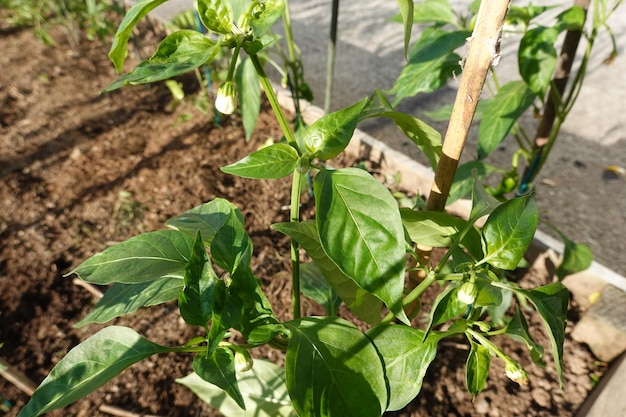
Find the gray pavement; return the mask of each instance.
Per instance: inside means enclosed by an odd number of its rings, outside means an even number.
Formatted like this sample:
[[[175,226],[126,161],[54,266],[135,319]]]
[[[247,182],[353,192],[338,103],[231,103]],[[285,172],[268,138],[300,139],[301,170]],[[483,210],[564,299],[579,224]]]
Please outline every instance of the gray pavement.
[[[620,274],[626,275],[626,178],[608,180],[603,177],[605,167],[611,165],[626,167],[626,5],[622,5],[609,22],[618,43],[620,54],[609,67],[601,63],[610,50],[606,34],[597,41],[586,81],[579,98],[566,123],[547,164],[537,182],[538,202],[543,218],[555,225],[571,239],[590,245],[597,261]],[[339,14],[339,27],[333,101],[333,110],[345,107],[370,94],[373,89],[390,89],[405,63],[402,49],[403,37],[401,25],[388,20],[398,12],[396,1],[387,0],[341,0]],[[290,0],[294,37],[301,51],[305,67],[305,78],[312,88],[315,97],[314,104],[323,107],[325,83],[327,41],[329,32],[331,0]],[[390,124],[383,121],[369,121],[358,126],[367,133],[422,163],[427,164],[426,159]],[[452,82],[438,93],[426,94],[403,101],[399,109],[423,117],[423,112],[454,101],[456,84]],[[502,56],[497,71],[502,82],[517,77],[516,54],[517,39],[504,37],[502,45]],[[166,20],[179,11],[193,6],[193,0],[171,0],[153,11],[153,15]],[[508,139],[488,162],[507,168],[516,145]],[[475,131],[473,131],[463,157],[466,161],[475,155]],[[468,0],[451,0],[460,11]],[[534,121],[529,115],[526,124],[531,132]],[[446,125],[434,124],[443,134]],[[419,27],[413,33],[414,41],[419,35]],[[559,0],[549,4],[571,4]],[[541,230],[554,235],[545,225]]]

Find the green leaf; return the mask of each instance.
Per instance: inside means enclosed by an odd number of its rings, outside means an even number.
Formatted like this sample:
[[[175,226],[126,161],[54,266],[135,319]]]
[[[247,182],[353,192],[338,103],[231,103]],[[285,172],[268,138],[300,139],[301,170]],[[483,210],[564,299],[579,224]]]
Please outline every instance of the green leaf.
[[[533,19],[544,13],[546,11],[552,9],[557,6],[538,6],[531,4],[527,6],[523,7],[511,5],[509,12],[506,17],[506,22],[514,26],[522,24],[525,27],[527,27]]]
[[[518,54],[518,64],[520,74],[528,86],[538,97],[543,98],[553,76],[557,62],[557,52],[554,46],[559,33],[558,28],[541,26],[527,31],[521,39]]]
[[[132,364],[156,354],[170,351],[170,349],[156,344],[142,337],[130,328],[115,326],[109,326],[100,331],[69,351],[67,355],[61,359],[39,386],[29,401],[20,411],[18,417],[35,417],[53,410],[64,407],[92,392],[110,380]]]
[[[249,57],[246,57],[237,67],[235,74],[235,81],[240,101],[242,121],[245,133],[246,141],[248,141],[254,131],[260,111],[261,99],[261,94],[260,83],[254,65]]]
[[[454,285],[449,284],[443,291],[439,293],[433,304],[430,314],[430,320],[427,328],[428,332],[434,326],[447,322],[447,321],[459,316],[467,310],[468,305],[459,300],[457,295],[459,287]]]
[[[180,30],[169,35],[160,43],[154,55],[149,59],[139,64],[134,70],[118,79],[103,90],[103,92],[109,92],[128,84],[134,85],[150,83],[167,79],[186,73],[210,61],[218,51],[218,45],[208,37],[193,30]]]
[[[369,339],[349,322],[335,317],[316,318],[310,317],[286,323],[291,332],[285,360],[287,389],[298,414],[302,416],[341,416],[380,417],[387,406],[388,396],[383,365],[375,347]]]
[[[532,359],[535,364],[542,367],[546,367],[542,359],[544,352],[544,348],[534,340],[530,334],[527,322],[518,305],[516,307],[515,313],[505,328],[505,334],[506,334],[513,339],[526,344]]]
[[[317,157],[323,160],[328,160],[333,158],[343,151],[347,146],[351,139],[359,119],[361,111],[368,99],[364,99],[351,106],[338,111],[324,115],[306,129],[303,135],[297,137],[298,145],[300,149],[303,153],[307,153],[312,157]]]
[[[221,34],[230,34],[232,30],[234,16],[229,0],[197,0],[197,6],[198,14],[204,26],[211,31]]]
[[[243,223],[243,217],[236,206],[224,199],[217,198],[213,200],[191,209],[180,215],[167,220],[166,225],[171,228],[178,230],[188,235],[193,239],[196,235],[199,230],[206,246],[210,246],[216,234],[224,225],[228,220],[233,212],[239,213],[240,218]]]
[[[433,111],[425,111],[424,114],[431,120],[436,122],[440,122],[449,121],[453,110],[454,104],[446,104]],[[481,98],[478,103],[473,119],[475,121],[482,119],[486,108],[489,103],[490,103],[491,99],[483,99]]]
[[[483,390],[488,377],[490,364],[490,354],[487,348],[470,340],[470,352],[467,359],[466,366],[466,386],[468,391],[474,398]]]
[[[404,226],[410,237],[412,242],[431,247],[449,247],[457,234],[464,229],[467,222],[463,219],[456,217],[444,212],[420,211],[416,211],[411,209],[401,208],[400,211]]]
[[[91,257],[69,273],[68,275],[75,274],[85,281],[98,284],[107,284],[112,282],[131,283],[141,283],[167,277],[182,277],[192,251],[193,239],[177,231],[163,230],[139,235],[109,248]]]
[[[409,62],[402,70],[391,91],[395,96],[394,105],[398,104],[403,98],[414,96],[422,92],[432,92],[444,86],[448,79],[461,72],[459,64],[461,57],[453,51],[465,44],[467,38],[472,35],[469,31],[445,31],[439,28],[427,27],[409,53]]]
[[[474,183],[474,178],[472,174],[472,171],[476,170],[476,180],[482,179],[494,172],[497,169],[493,166],[481,161],[470,161],[459,166],[455,174],[447,202],[448,205],[459,199],[464,198],[469,195],[472,191]]]
[[[491,213],[503,203],[493,197],[484,187],[483,187],[478,178],[478,169],[472,169],[471,171],[473,179],[472,196],[472,207],[469,218],[469,223],[473,224],[482,217]]]
[[[376,324],[380,321],[382,304],[380,300],[358,286],[356,282],[340,270],[336,264],[328,257],[321,244],[315,221],[310,220],[298,223],[287,223],[273,224],[272,228],[291,237],[302,246],[321,271],[331,287],[335,290],[350,310],[358,317],[370,324]]]
[[[441,134],[436,130],[421,120],[408,114],[400,112],[391,111],[389,112],[380,112],[377,116],[390,118],[403,132],[409,138],[418,146],[429,160],[432,167],[436,167],[441,156],[442,148],[442,143]]]
[[[423,380],[430,363],[434,360],[437,352],[437,338],[429,336],[424,343],[424,330],[398,325],[380,325],[369,330],[366,334],[372,341],[383,360],[387,380],[389,384],[389,393],[390,402],[387,408],[388,411],[400,410],[418,395],[421,389]]]
[[[529,290],[524,290],[517,288],[510,288],[514,291],[528,298],[535,307],[543,321],[549,336],[552,347],[552,352],[561,388],[563,387],[564,381],[562,372],[563,366],[563,345],[565,337],[565,331],[569,298],[569,291],[559,282]]]
[[[562,234],[560,234],[564,242],[564,249],[561,262],[556,270],[556,274],[560,280],[569,275],[583,271],[590,267],[593,260],[593,254],[588,245],[574,242],[568,239]]]
[[[184,273],[184,286],[180,293],[178,300],[180,313],[183,318],[188,324],[197,326],[206,327],[212,315],[212,303],[213,293],[217,278],[210,262],[199,231],[197,233],[194,248]]]
[[[411,35],[414,17],[414,4],[413,0],[397,0],[404,27],[404,54],[406,59],[408,51]]]
[[[538,221],[538,213],[533,194],[512,199],[504,203],[494,210],[487,220],[483,228],[483,249],[485,256],[481,262],[485,262],[497,268],[508,270],[514,270],[523,257],[534,236]]]
[[[263,179],[276,179],[285,177],[293,173],[296,167],[299,155],[296,150],[290,145],[286,143],[279,142],[256,151],[237,162],[221,168],[223,172],[246,178]]]
[[[318,266],[313,262],[300,264],[300,279],[301,291],[305,296],[314,300],[323,306],[328,315],[336,315],[338,309],[342,301],[339,295],[333,289],[324,277]]]
[[[478,140],[478,159],[483,159],[488,156],[500,145],[517,121],[528,108],[532,105],[535,95],[527,85],[522,81],[513,81],[502,86],[495,96],[489,103],[484,111],[484,115],[479,127]]]
[[[502,291],[503,290],[490,284],[493,282],[484,274],[480,274],[477,278],[475,282],[477,286],[478,290],[477,298],[473,304],[479,307],[498,306],[502,303],[503,299]]]
[[[94,323],[105,323],[114,318],[129,314],[143,307],[148,307],[177,299],[183,286],[183,279],[167,277],[137,284],[129,284],[115,283],[105,292],[103,296],[89,313],[84,318],[74,325],[74,327],[81,327],[87,324]]]
[[[207,357],[202,353],[195,356],[193,363],[193,367],[194,371],[199,377],[208,382],[215,385],[225,391],[236,403],[241,409],[246,410],[245,401],[238,387],[233,353],[230,349],[218,347],[211,356]]]
[[[567,30],[577,31],[583,29],[586,18],[586,12],[582,7],[578,6],[574,6],[567,9],[561,13],[557,17],[557,22],[556,26],[560,33],[561,32]]]
[[[269,361],[255,359],[253,368],[246,372],[236,372],[239,389],[245,404],[245,410],[241,409],[234,400],[227,395],[223,390],[201,379],[197,374],[193,373],[175,381],[190,389],[202,400],[216,408],[225,416],[252,417],[294,417],[293,409],[285,384],[285,373],[283,368]]]
[[[281,17],[286,6],[284,0],[265,0],[257,6],[253,12],[253,15],[250,21],[250,25],[254,33],[255,37],[259,38],[266,34],[277,20]]]
[[[396,201],[387,188],[365,171],[355,168],[347,168],[333,171],[321,171],[315,176],[314,186],[317,214],[316,222],[321,244],[329,258],[347,275],[361,287],[382,300],[399,319],[408,323],[402,304],[402,299],[406,258],[404,230]]]
[[[109,57],[119,74],[122,70],[127,51],[127,46],[133,30],[136,24],[153,9],[162,4],[168,0],[138,0],[134,6],[129,9],[119,26],[114,37],[112,45],[109,53]]]
[[[213,259],[216,265],[233,275],[240,266],[244,269],[249,270],[252,253],[252,242],[245,229],[243,215],[236,207],[232,206],[229,215],[224,222],[221,228],[217,230],[210,245],[210,251]]]
[[[414,23],[447,23],[458,27],[459,25],[457,18],[453,10],[450,6],[448,0],[427,0],[415,3],[414,12]]]

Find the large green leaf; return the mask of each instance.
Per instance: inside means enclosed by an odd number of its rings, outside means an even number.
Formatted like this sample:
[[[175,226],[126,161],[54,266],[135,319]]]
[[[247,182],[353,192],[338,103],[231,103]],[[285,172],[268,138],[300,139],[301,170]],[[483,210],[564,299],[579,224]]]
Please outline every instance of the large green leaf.
[[[188,261],[191,254],[194,240],[190,237],[179,232],[170,230],[163,230],[139,235],[109,248],[91,257],[68,274],[75,274],[85,281],[98,284],[107,284],[112,282],[131,283],[140,283],[166,277],[182,277]]]
[[[259,79],[253,63],[249,57],[246,57],[237,67],[235,74],[235,80],[240,101],[242,122],[244,129],[247,142],[254,131],[260,111],[261,99],[261,92]]]
[[[302,153],[307,153],[312,157],[317,157],[323,160],[332,159],[344,150],[349,143],[360,117],[361,110],[368,99],[364,99],[349,107],[323,116],[307,128],[303,134],[297,136],[298,145]]]
[[[369,339],[349,322],[335,317],[316,318],[310,317],[286,323],[291,332],[285,360],[287,390],[299,415],[309,417],[338,416],[380,417],[387,406],[388,396],[383,365],[375,347]]]
[[[366,334],[372,341],[383,360],[386,378],[389,384],[390,400],[387,410],[392,411],[401,409],[419,394],[426,371],[436,355],[438,337],[429,337],[423,343],[424,335],[423,330],[401,325],[382,325],[370,329]]]
[[[196,236],[196,232],[200,231],[205,244],[210,246],[216,234],[224,225],[230,217],[232,212],[237,213],[243,223],[243,217],[236,206],[224,199],[218,198],[206,203],[202,204],[166,221],[167,226],[180,231],[188,235],[192,238]]]
[[[316,222],[321,244],[329,258],[347,275],[361,287],[381,299],[400,320],[408,322],[402,304],[406,258],[404,230],[397,204],[389,190],[367,172],[355,167],[331,171],[321,170],[315,177],[314,186],[317,214]]]
[[[109,53],[109,57],[119,74],[122,70],[127,51],[127,46],[133,30],[136,24],[153,9],[162,4],[168,0],[138,0],[134,6],[129,9],[119,26],[114,37],[112,45]]]
[[[414,4],[413,0],[397,0],[404,28],[404,52],[405,58],[408,53],[408,49],[410,41],[414,17]]]
[[[284,0],[266,0],[261,2],[253,12],[253,15],[250,21],[250,25],[254,33],[255,37],[259,38],[266,34],[277,20],[282,16],[286,6]]]
[[[223,172],[246,178],[263,179],[274,179],[286,177],[292,173],[296,167],[298,159],[298,153],[292,146],[286,143],[280,142],[260,149],[245,157],[239,161],[221,168]]]
[[[528,86],[538,97],[543,98],[554,74],[557,62],[557,52],[554,46],[559,33],[558,29],[554,27],[548,27],[541,26],[528,30],[524,35],[520,43],[518,54],[518,61],[519,71],[522,78]]]
[[[544,351],[544,348],[535,341],[530,334],[527,322],[518,305],[516,307],[515,313],[508,323],[505,329],[505,334],[506,334],[513,339],[525,343],[530,353],[533,362],[539,366],[545,366],[545,365],[542,359]]]
[[[105,88],[103,92],[109,92],[128,84],[135,85],[164,80],[186,73],[210,61],[218,51],[218,45],[208,37],[198,32],[191,30],[180,30],[169,35],[160,43],[154,55],[149,59],[139,64],[134,70],[120,78]]]
[[[20,411],[18,417],[35,417],[53,410],[64,407],[90,393],[110,380],[132,364],[156,354],[170,351],[170,349],[156,344],[145,339],[130,328],[115,326],[105,328],[69,351],[67,355],[61,359],[39,386],[29,401]]]
[[[466,366],[466,386],[469,393],[473,395],[474,398],[482,391],[488,378],[490,363],[490,354],[487,348],[470,340],[470,352],[467,359]]]
[[[524,255],[534,236],[538,222],[538,213],[533,194],[512,199],[502,204],[493,211],[487,220],[483,228],[483,249],[485,256],[482,261],[500,269],[511,270],[515,269]]]
[[[469,31],[445,31],[436,27],[427,27],[424,31],[410,52],[408,64],[402,70],[391,91],[395,94],[394,105],[398,104],[403,98],[414,96],[422,92],[432,92],[444,86],[448,79],[452,78],[455,73],[459,74],[461,70],[459,63],[461,57],[453,51],[465,44],[467,38],[472,35]]]
[[[432,327],[446,322],[459,316],[467,310],[468,306],[458,298],[458,286],[449,284],[443,291],[439,293],[434,302],[430,314],[429,325],[428,323],[427,331],[429,332]]]
[[[236,403],[242,409],[246,410],[245,402],[238,386],[236,375],[233,352],[229,349],[219,347],[207,358],[204,353],[196,355],[193,362],[193,366],[194,372],[204,380],[219,387],[227,393]]]
[[[300,264],[300,284],[302,293],[307,297],[317,302],[323,306],[326,311],[327,315],[337,315],[337,311],[342,301],[340,297],[328,282],[315,262]]]
[[[199,231],[196,237],[193,250],[187,266],[185,270],[183,280],[184,286],[179,295],[179,310],[186,323],[192,325],[206,327],[211,318],[213,293],[217,278],[208,257],[208,256]]]
[[[269,361],[256,359],[252,369],[246,372],[236,372],[239,389],[244,401],[246,410],[242,410],[233,399],[228,396],[222,389],[201,379],[197,374],[193,373],[175,381],[190,389],[202,400],[218,409],[224,416],[251,417],[295,417],[287,391],[285,381],[285,373],[283,368]]]
[[[94,323],[105,323],[114,318],[129,314],[141,308],[159,304],[177,299],[183,286],[183,280],[179,278],[166,277],[137,284],[129,284],[115,283],[105,292],[103,296],[89,313],[84,318],[74,325],[74,327],[81,327],[87,324]]]
[[[563,387],[564,383],[563,374],[563,347],[565,336],[565,331],[569,298],[569,293],[566,287],[559,282],[529,290],[525,290],[517,288],[510,288],[514,291],[525,296],[535,307],[543,321],[551,341],[552,348],[552,352],[561,387]]]
[[[232,30],[234,16],[230,1],[226,0],[197,0],[197,7],[198,15],[204,26],[211,31],[221,34],[230,34]]]
[[[431,247],[449,247],[457,234],[465,228],[467,222],[463,219],[456,217],[444,212],[421,211],[417,211],[410,209],[402,208],[400,210],[404,226],[411,239],[412,242]]]
[[[354,280],[340,270],[336,264],[328,257],[321,244],[315,221],[311,220],[305,222],[295,223],[287,223],[273,224],[272,228],[291,237],[301,245],[319,268],[330,285],[337,293],[352,312],[357,316],[370,324],[375,324],[380,321],[382,304],[380,300],[358,286]]]
[[[490,155],[502,142],[515,124],[520,116],[531,106],[535,97],[535,93],[522,81],[513,81],[504,85],[493,98],[489,103],[484,111],[482,120],[480,124],[478,136],[478,159],[483,159]]]

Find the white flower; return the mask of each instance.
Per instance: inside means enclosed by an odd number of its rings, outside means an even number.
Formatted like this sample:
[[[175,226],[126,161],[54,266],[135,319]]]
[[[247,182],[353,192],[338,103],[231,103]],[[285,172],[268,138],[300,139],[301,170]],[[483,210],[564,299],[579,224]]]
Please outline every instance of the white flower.
[[[237,107],[237,92],[236,85],[231,81],[226,81],[220,86],[218,90],[217,95],[215,102],[215,107],[220,113],[225,114],[233,114]]]
[[[458,289],[457,296],[460,301],[466,304],[473,304],[476,299],[478,291],[476,285],[472,282],[466,282]]]
[[[528,377],[525,371],[517,362],[511,360],[506,362],[505,367],[505,373],[508,378],[517,383],[521,385],[528,385]]]

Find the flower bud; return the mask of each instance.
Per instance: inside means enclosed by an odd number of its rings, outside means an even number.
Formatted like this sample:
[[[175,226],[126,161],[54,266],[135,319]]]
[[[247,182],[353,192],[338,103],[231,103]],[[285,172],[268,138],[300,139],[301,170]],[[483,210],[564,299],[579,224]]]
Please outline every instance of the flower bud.
[[[465,282],[459,289],[457,295],[458,299],[462,302],[466,304],[473,304],[476,299],[478,291],[476,284],[473,282]]]
[[[234,113],[237,107],[237,92],[236,85],[231,81],[226,81],[220,86],[218,90],[217,95],[215,102],[215,107],[220,113],[228,115]]]
[[[247,351],[243,351],[237,350],[234,355],[234,359],[235,367],[238,372],[245,372],[250,370],[253,366],[253,360]]]
[[[505,373],[508,378],[520,385],[528,385],[528,377],[525,371],[517,362],[511,360],[506,362],[505,367]]]

